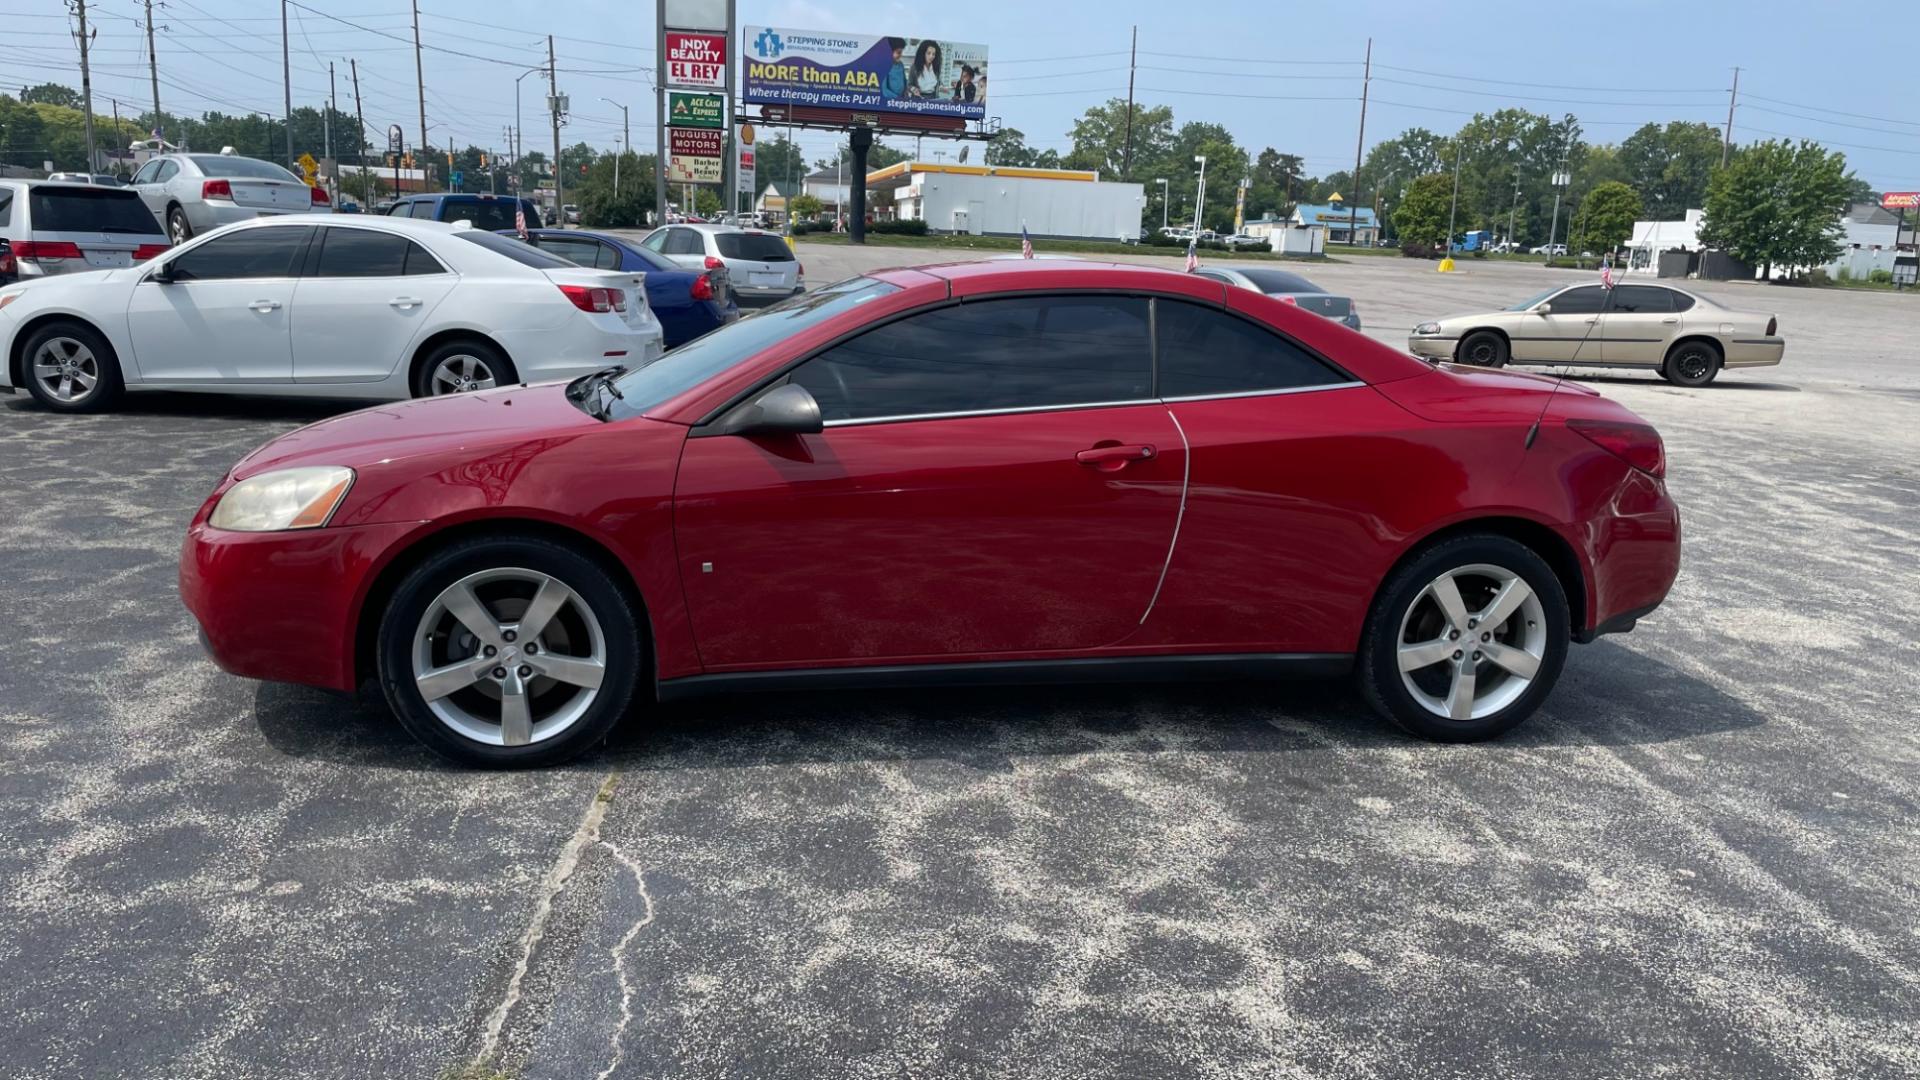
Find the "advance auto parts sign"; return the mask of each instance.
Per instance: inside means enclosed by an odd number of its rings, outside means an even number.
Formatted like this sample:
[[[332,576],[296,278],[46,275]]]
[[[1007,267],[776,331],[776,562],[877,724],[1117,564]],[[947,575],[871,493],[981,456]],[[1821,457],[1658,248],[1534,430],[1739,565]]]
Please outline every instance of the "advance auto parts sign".
[[[727,36],[723,33],[710,33],[667,30],[665,34],[667,67],[666,79],[669,86],[726,90],[725,59]]]
[[[668,180],[678,183],[721,183],[723,176],[723,136],[720,130],[671,128],[669,134]]]
[[[983,119],[987,108],[987,46],[946,40],[859,35],[748,26],[743,29],[744,101],[757,104],[813,106],[874,112]]]

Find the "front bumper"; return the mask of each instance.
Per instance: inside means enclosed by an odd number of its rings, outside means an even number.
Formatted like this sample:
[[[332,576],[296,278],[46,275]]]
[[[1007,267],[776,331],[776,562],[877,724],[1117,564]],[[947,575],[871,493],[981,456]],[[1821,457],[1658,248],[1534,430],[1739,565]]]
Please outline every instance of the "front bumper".
[[[247,678],[304,684],[348,691],[355,689],[356,614],[373,577],[389,552],[419,525],[409,522],[264,533],[231,532],[207,527],[204,512],[189,530],[181,554],[179,585],[181,600],[195,619],[200,637],[213,661],[225,671]]]
[[[1408,349],[1413,355],[1429,359],[1450,361],[1455,354],[1458,338],[1438,335],[1414,335],[1409,337]]]

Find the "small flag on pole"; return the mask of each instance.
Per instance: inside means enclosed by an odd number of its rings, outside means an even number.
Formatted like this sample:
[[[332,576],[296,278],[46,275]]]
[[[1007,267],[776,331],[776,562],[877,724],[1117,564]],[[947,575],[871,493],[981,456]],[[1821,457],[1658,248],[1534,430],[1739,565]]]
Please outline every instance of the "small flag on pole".
[[[1196,241],[1194,238],[1190,238],[1188,247],[1186,253],[1185,267],[1187,272],[1191,273],[1197,270],[1198,264]]]
[[[1024,221],[1022,225],[1021,244],[1021,254],[1024,259],[1034,259],[1034,253],[1031,241]]]
[[[516,206],[515,227],[518,237],[523,240],[528,239],[528,230],[526,220],[524,203]]]
[[[1603,288],[1610,290],[1614,287],[1613,270],[1613,255],[1609,253],[1602,257],[1601,274]]]

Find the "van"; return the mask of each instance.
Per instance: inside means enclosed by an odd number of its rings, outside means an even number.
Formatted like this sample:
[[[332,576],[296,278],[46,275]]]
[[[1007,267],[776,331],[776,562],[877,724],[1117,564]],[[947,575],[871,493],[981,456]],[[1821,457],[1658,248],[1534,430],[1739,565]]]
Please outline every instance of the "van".
[[[160,224],[137,193],[130,189],[75,183],[8,179],[0,181],[0,285],[68,273],[129,267],[167,250],[170,244]]]

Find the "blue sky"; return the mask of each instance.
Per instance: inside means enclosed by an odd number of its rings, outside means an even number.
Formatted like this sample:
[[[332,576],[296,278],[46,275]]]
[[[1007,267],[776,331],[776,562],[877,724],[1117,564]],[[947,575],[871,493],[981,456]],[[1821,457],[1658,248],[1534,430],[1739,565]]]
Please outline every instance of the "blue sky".
[[[1205,118],[1227,125],[1243,145],[1301,154],[1315,175],[1353,167],[1362,56],[1368,36],[1374,39],[1375,78],[1367,128],[1369,144],[1416,125],[1449,132],[1476,111],[1511,106],[1578,115],[1593,141],[1616,141],[1647,120],[1724,121],[1733,66],[1742,67],[1735,139],[1807,135],[1845,152],[1854,169],[1879,189],[1920,190],[1920,113],[1912,109],[1912,17],[1876,21],[1871,8],[1775,3],[1354,2],[1322,5],[1232,0],[1176,4],[1113,0],[973,0],[911,5],[892,0],[739,0],[740,22],[981,41],[992,47],[992,113],[1037,144],[1067,149],[1070,122],[1088,105],[1125,92],[1129,28],[1140,26],[1139,101],[1173,106],[1176,122]],[[575,116],[563,137],[611,147],[619,138],[620,102],[630,106],[636,146],[651,145],[652,3],[575,0],[546,4],[489,0],[421,0],[425,43],[489,60],[430,50],[425,59],[431,137],[500,146],[514,118],[514,63],[545,63],[545,33],[555,33],[562,90],[571,95]],[[164,0],[156,5],[163,105],[172,110],[281,111],[279,6],[276,0]],[[291,51],[296,103],[318,104],[327,91],[326,62],[335,61],[342,109],[352,109],[346,58],[358,57],[369,127],[404,122],[411,138],[417,126],[408,7],[392,0],[303,0],[294,13]],[[0,0],[0,83],[79,80],[60,0]],[[94,0],[96,107],[149,101],[138,0]],[[540,114],[544,76],[521,82],[529,149],[549,145]],[[811,158],[831,153],[832,134],[802,136]]]

